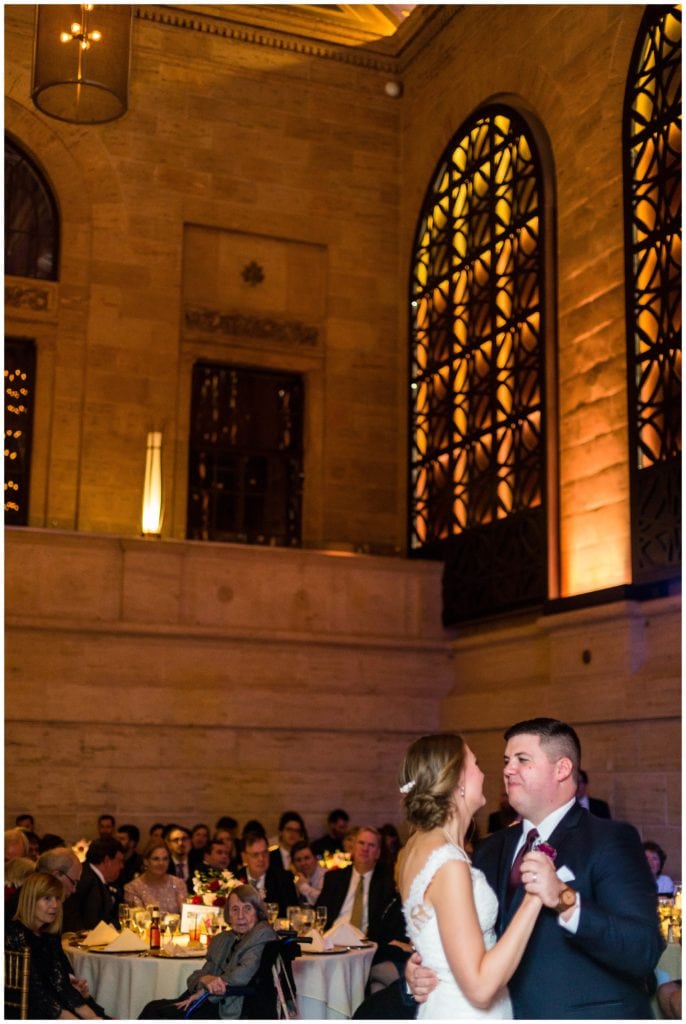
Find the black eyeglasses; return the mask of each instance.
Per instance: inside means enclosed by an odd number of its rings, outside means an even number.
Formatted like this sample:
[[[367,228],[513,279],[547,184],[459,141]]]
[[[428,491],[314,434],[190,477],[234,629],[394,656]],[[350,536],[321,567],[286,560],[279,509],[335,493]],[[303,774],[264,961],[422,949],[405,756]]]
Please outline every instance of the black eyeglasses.
[[[69,880],[74,887],[76,887],[78,883],[79,879],[75,879],[65,871],[60,871],[61,875]]]

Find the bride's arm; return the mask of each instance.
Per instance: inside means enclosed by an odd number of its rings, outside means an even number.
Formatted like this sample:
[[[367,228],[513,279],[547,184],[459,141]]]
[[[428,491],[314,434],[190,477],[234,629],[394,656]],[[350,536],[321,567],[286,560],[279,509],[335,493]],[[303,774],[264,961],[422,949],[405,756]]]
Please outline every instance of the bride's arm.
[[[460,988],[469,1001],[479,1008],[487,1008],[496,994],[507,982],[517,968],[542,906],[540,898],[527,893],[503,935],[493,948],[486,952],[473,898],[472,876],[465,862],[449,861],[436,874],[426,894],[435,908],[442,943],[449,965]]]

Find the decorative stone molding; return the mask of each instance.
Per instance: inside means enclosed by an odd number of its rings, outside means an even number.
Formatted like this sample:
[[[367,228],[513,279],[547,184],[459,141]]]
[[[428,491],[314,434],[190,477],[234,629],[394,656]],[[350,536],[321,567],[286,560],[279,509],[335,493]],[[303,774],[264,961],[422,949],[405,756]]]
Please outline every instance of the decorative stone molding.
[[[224,312],[186,305],[184,309],[184,328],[192,330],[197,330],[208,333],[225,335],[229,337],[245,337],[275,342],[281,344],[313,347],[317,345],[319,338],[319,329],[300,321],[257,316],[252,314]]]
[[[5,282],[5,304],[8,313],[24,316],[35,316],[36,314],[53,315],[56,308],[57,292],[57,283],[6,277]]]
[[[404,65],[409,51],[425,44],[427,35],[434,35],[436,16],[447,8],[450,15],[462,5],[431,4],[417,7],[411,17],[401,24],[394,35],[383,37],[348,26],[327,24],[315,13],[300,12],[291,30],[284,27],[283,18],[277,17],[278,6],[265,15],[269,8],[262,5],[227,7],[225,15],[221,18],[200,7],[195,11],[176,6],[136,6],[134,15],[141,20],[237,41],[338,62],[394,75],[400,70],[398,60],[402,56]],[[253,11],[253,23],[238,20],[251,7]]]

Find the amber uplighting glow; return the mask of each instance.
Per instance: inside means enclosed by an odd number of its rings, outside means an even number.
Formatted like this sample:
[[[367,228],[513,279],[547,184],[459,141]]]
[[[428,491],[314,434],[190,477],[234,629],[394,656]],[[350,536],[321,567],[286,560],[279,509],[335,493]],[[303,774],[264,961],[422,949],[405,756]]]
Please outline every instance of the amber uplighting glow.
[[[162,460],[162,432],[149,432],[147,436],[141,529],[143,536],[159,536],[161,532],[163,517]]]
[[[541,417],[539,200],[534,163],[527,138],[509,116],[498,114],[481,118],[450,152],[435,178],[419,229],[412,283],[412,325],[413,515],[412,546],[417,548],[541,504]]]

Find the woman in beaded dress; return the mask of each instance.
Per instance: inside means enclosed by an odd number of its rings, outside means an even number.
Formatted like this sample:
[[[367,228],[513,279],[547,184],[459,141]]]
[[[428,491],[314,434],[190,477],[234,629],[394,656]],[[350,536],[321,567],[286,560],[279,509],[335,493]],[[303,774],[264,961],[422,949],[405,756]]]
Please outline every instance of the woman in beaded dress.
[[[124,903],[134,907],[145,907],[151,904],[157,905],[162,913],[181,913],[182,905],[188,894],[185,882],[174,875],[168,873],[170,855],[164,842],[158,839],[152,839],[143,852],[144,872],[124,886]]]

